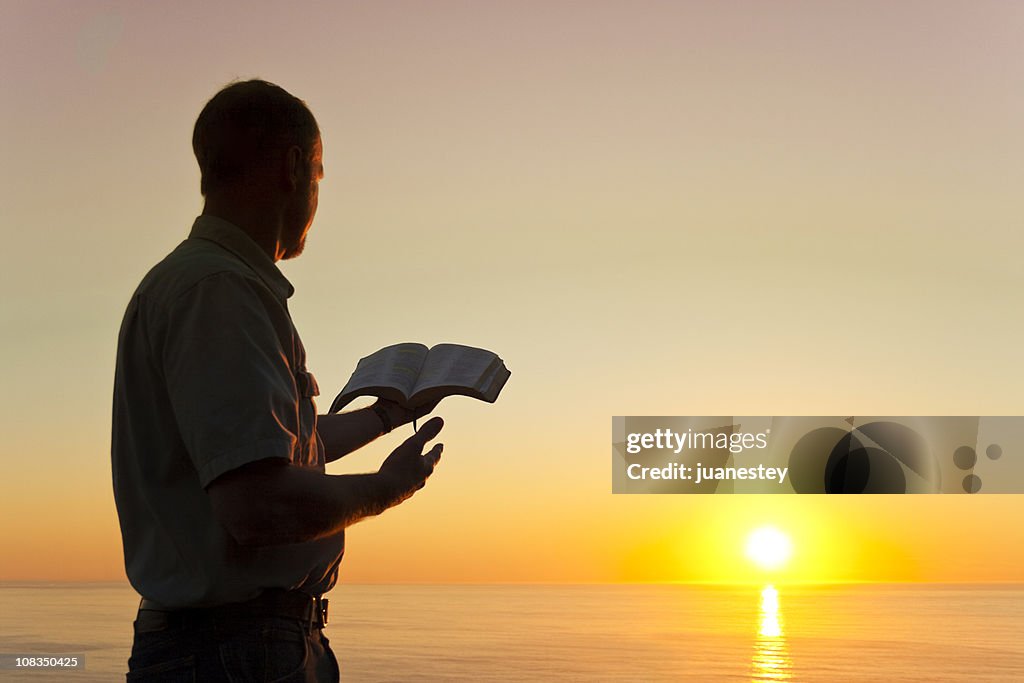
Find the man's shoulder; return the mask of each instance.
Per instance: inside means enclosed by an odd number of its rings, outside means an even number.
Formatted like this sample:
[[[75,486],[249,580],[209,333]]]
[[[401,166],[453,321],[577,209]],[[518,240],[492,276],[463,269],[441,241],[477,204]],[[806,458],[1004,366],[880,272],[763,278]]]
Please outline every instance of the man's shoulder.
[[[260,280],[252,269],[231,252],[212,241],[194,237],[185,240],[147,273],[138,287],[135,295],[164,303],[170,303],[192,290],[201,283],[212,281],[239,282],[243,280],[255,284]]]

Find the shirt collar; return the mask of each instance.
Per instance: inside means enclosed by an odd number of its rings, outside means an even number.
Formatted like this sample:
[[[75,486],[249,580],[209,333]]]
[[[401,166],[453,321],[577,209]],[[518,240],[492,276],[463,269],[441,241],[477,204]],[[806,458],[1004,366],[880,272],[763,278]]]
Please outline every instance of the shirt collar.
[[[194,222],[189,238],[199,238],[211,241],[230,251],[252,269],[267,285],[276,294],[283,299],[289,298],[294,292],[294,288],[281,272],[274,262],[250,236],[237,226],[221,218],[210,215],[200,215]]]

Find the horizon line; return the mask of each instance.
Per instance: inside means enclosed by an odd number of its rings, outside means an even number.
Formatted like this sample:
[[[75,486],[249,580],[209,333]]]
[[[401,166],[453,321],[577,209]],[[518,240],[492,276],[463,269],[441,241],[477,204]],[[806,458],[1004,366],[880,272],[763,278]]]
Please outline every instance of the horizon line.
[[[742,587],[772,585],[787,586],[905,585],[992,586],[1024,586],[1024,579],[1010,580],[834,580],[803,581],[765,579],[763,580],[738,582],[734,581],[694,580],[610,581],[456,581],[450,582],[428,581],[421,582],[411,581],[383,582],[352,581],[338,582],[331,590],[346,586],[628,586],[667,585],[717,587]],[[8,586],[49,585],[66,585],[105,584],[132,587],[127,579],[0,579],[0,587]]]

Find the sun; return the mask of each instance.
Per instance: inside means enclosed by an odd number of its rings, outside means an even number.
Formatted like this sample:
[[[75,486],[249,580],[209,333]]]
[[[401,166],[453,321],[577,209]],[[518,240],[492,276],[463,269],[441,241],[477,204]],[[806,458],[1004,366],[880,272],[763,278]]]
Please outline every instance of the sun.
[[[748,536],[746,544],[746,556],[763,569],[769,570],[781,568],[789,559],[792,552],[792,545],[788,536],[774,527],[763,527],[754,531]]]

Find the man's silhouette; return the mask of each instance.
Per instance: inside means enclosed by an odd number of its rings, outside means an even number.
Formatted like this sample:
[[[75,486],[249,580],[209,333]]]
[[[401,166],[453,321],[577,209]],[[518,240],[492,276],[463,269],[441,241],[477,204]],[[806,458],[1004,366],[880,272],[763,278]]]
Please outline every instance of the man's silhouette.
[[[338,664],[323,633],[327,602],[320,597],[335,585],[347,525],[401,503],[423,485],[440,458],[441,444],[423,452],[442,427],[437,417],[385,458],[377,473],[335,476],[325,474],[325,464],[420,416],[382,399],[365,410],[317,417],[313,398],[319,392],[286,306],[293,289],[274,263],[300,254],[317,208],[318,186],[323,175],[322,144],[317,123],[303,102],[273,84],[256,80],[229,84],[208,102],[196,121],[192,146],[200,167],[205,205],[188,238],[147,274],[130,300],[119,335],[113,405],[112,472],[128,578],[142,597],[129,666],[128,680],[244,680],[337,681]]]

